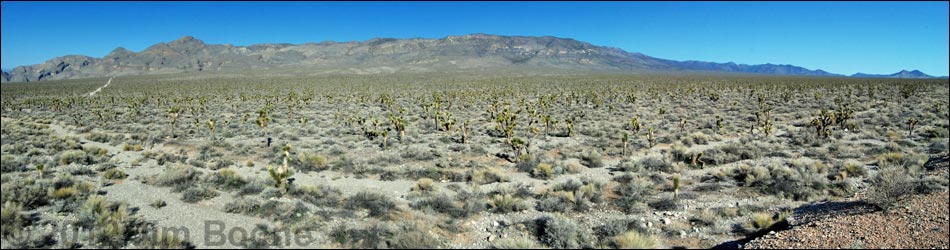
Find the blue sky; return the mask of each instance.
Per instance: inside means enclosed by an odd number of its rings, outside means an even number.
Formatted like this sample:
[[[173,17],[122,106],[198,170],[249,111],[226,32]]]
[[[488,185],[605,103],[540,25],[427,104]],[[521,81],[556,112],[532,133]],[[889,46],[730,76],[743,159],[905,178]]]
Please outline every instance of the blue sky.
[[[0,60],[5,70],[21,65],[41,63],[56,56],[78,54],[101,57],[120,46],[137,52],[158,42],[168,42],[185,35],[191,35],[208,43],[243,45],[283,42],[360,41],[375,37],[410,38],[414,37],[433,38],[474,33],[566,37],[666,59],[760,64],[765,63],[790,64],[842,74],[864,73],[892,73],[904,69],[917,69],[932,75],[949,75],[948,2],[565,2],[174,2],[2,2],[0,29]]]

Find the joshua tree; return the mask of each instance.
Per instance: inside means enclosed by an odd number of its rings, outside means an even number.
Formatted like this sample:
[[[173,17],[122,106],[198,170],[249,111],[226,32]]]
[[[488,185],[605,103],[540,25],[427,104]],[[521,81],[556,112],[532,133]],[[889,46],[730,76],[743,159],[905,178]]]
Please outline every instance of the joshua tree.
[[[178,118],[183,111],[183,109],[179,106],[169,108],[166,112],[168,113],[170,119],[171,125],[174,128]]]
[[[282,166],[275,169],[273,166],[269,166],[268,171],[271,177],[276,183],[276,187],[284,191],[289,191],[288,179],[293,173],[289,168],[288,164],[290,145],[285,145],[282,150],[284,157]]]
[[[698,153],[693,155],[692,159],[691,160],[691,164],[694,166],[698,166],[701,162],[699,159],[703,158],[704,152],[700,152]],[[704,168],[704,162],[702,162]]]
[[[572,117],[564,119],[566,124],[567,124],[568,133],[568,137],[572,137],[574,134],[574,118]]]
[[[810,123],[816,129],[816,133],[819,137],[826,138],[830,135],[831,131],[830,126],[835,122],[834,114],[830,113],[825,110],[821,110],[819,117],[812,119]]]
[[[628,141],[629,137],[628,138],[628,133],[624,132],[621,139],[623,147],[622,148],[622,155],[626,156],[626,153],[628,145]]]
[[[384,150],[387,149],[387,143],[389,134],[389,130],[387,129],[383,129],[385,130],[381,130],[379,133],[382,137],[382,145]]]
[[[912,134],[916,126],[919,122],[919,120],[914,118],[909,118],[906,122],[907,125],[909,125],[909,131],[908,136],[909,138]]]
[[[206,125],[208,128],[211,134],[212,140],[215,138],[216,122],[214,119],[209,119],[206,123]]]
[[[680,187],[680,176],[677,174],[672,177],[673,178],[672,180],[674,196],[674,201],[678,200],[678,195]]]
[[[461,143],[464,144],[467,142],[467,138],[468,122],[462,122],[461,127],[460,125],[461,139]]]
[[[399,134],[399,142],[402,143],[404,139],[405,135],[405,120],[392,114],[391,113],[389,118],[391,123],[391,124]]]
[[[637,117],[633,117],[630,122],[631,127],[631,131],[635,134],[639,133],[642,127],[639,121],[640,120],[639,116],[635,116]]]
[[[270,119],[267,115],[267,111],[266,109],[262,109],[258,111],[259,115],[259,116],[256,121],[258,126],[262,129],[263,135],[266,141],[267,148],[268,147],[270,147],[271,140],[267,135],[267,125],[270,120]]]
[[[718,127],[718,131],[716,132],[720,132],[722,131],[724,127],[723,120],[720,116],[717,115],[716,118],[716,126]]]
[[[648,132],[647,139],[649,144],[651,148],[656,145],[656,140],[654,132],[654,130],[651,126],[651,128],[648,128]]]
[[[526,143],[525,141],[519,138],[513,138],[509,140],[509,143],[516,157],[514,158],[520,158],[521,155],[523,155],[523,150],[525,149]]]
[[[37,171],[39,178],[43,178],[43,177],[44,171],[43,173],[45,166],[41,163],[37,163],[35,167]]]
[[[680,124],[679,125],[681,134],[683,131],[684,133],[687,123],[687,119],[685,118],[681,118]]]

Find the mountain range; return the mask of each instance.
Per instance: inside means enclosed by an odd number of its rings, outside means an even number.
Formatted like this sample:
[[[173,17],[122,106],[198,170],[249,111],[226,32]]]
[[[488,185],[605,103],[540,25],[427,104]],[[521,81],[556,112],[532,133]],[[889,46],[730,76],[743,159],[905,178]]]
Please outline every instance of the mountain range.
[[[101,58],[79,55],[69,55],[51,59],[41,64],[15,67],[8,72],[2,72],[2,82],[23,82],[113,76],[189,72],[242,72],[256,70],[290,69],[311,73],[336,73],[369,74],[404,72],[444,72],[482,70],[511,70],[520,71],[547,70],[623,72],[655,72],[678,73],[688,72],[812,76],[845,76],[820,70],[810,70],[799,66],[768,64],[753,65],[696,61],[679,61],[657,58],[612,47],[598,46],[568,38],[490,35],[486,34],[471,34],[437,39],[412,38],[408,39],[376,38],[360,42],[341,42],[327,41],[318,43],[292,44],[285,43],[238,46],[227,44],[209,44],[188,35],[173,41],[155,44],[137,53],[120,47]],[[889,75],[856,74],[851,77],[933,78],[919,71],[905,71]]]

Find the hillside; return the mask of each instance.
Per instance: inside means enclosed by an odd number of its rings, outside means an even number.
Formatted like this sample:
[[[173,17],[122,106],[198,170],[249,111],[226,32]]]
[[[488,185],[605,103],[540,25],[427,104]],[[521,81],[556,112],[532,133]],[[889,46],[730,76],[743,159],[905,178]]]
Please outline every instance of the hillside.
[[[681,71],[700,71],[781,75],[838,76],[821,70],[811,70],[796,66],[768,64],[759,65],[667,60],[610,47],[598,46],[568,38],[487,35],[482,33],[459,36],[450,36],[440,39],[407,39],[377,38],[359,42],[328,42],[297,44],[259,44],[247,46],[208,44],[189,35],[167,43],[158,43],[137,53],[120,47],[101,58],[79,55],[71,55],[54,58],[42,64],[16,67],[2,75],[3,82],[22,82],[127,75],[212,71],[235,72],[282,67],[295,67],[307,72],[369,74],[403,72],[431,72],[503,69],[523,69],[528,72],[535,69],[632,72]]]

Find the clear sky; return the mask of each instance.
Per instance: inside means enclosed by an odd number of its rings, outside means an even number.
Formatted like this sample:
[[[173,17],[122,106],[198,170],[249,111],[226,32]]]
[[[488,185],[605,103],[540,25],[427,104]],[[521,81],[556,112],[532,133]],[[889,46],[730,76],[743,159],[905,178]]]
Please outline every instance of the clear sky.
[[[0,44],[2,68],[41,63],[56,56],[77,54],[101,57],[120,46],[138,52],[151,45],[189,35],[213,44],[299,43],[327,41],[360,41],[375,37],[412,38],[437,38],[474,33],[565,37],[666,59],[759,64],[768,63],[789,64],[841,74],[866,73],[893,73],[903,69],[917,69],[932,75],[948,75],[950,57],[948,36],[948,2],[567,2],[123,2],[6,2],[2,4],[2,40]]]

